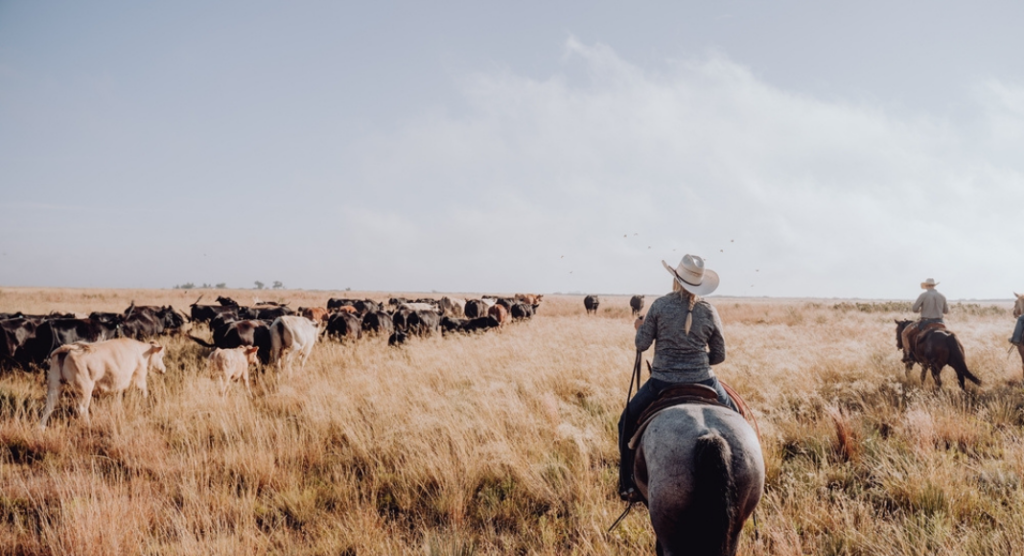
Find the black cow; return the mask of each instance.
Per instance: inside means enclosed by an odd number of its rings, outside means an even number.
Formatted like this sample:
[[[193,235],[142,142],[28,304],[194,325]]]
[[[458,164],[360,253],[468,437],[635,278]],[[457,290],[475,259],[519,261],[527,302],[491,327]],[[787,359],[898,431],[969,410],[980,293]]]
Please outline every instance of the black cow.
[[[389,335],[396,329],[391,315],[381,310],[373,312],[369,312],[364,315],[362,319],[362,329],[367,332],[384,335],[385,334]]]
[[[190,335],[188,336],[197,343],[210,348],[232,349],[241,346],[259,346],[258,355],[262,364],[269,364],[271,348],[270,322],[259,320],[238,320],[223,325],[213,330],[213,342],[210,343]]]
[[[237,317],[239,312],[239,307],[235,306],[205,305],[198,305],[202,296],[194,303],[190,305],[190,313],[192,321],[199,322],[208,322],[220,315],[230,314]]]
[[[396,309],[402,305],[412,302],[412,301],[406,298],[402,297],[395,297],[388,300],[388,304],[391,308]]]
[[[466,322],[462,329],[465,332],[472,332],[496,328],[501,324],[493,317],[485,316],[483,317],[474,318]]]
[[[22,352],[25,345],[30,339],[35,337],[37,329],[45,319],[26,318],[0,319],[0,366],[6,366],[10,364],[22,365],[27,363],[27,359]]]
[[[253,320],[251,319],[238,318],[234,313],[231,314],[225,314],[219,315],[211,320],[210,320],[208,324],[211,331],[215,330],[232,322],[240,320]]]
[[[124,318],[121,328],[123,336],[139,340],[145,340],[163,333],[164,329],[163,320],[148,311],[137,311]]]
[[[274,305],[270,306],[260,306],[249,308],[255,311],[255,315],[252,318],[260,320],[270,320],[272,321],[282,316],[289,316],[298,314],[295,310],[283,305]]]
[[[526,304],[526,303],[517,302],[510,308],[510,314],[513,320],[523,320],[532,318],[536,311],[537,305]]]
[[[388,341],[388,345],[393,347],[403,345],[407,339],[407,334],[400,330],[395,330],[389,337]]]
[[[391,313],[393,324],[396,330],[405,330],[407,325],[407,320],[408,316],[411,312],[411,310],[405,309],[401,309]]]
[[[365,317],[368,314],[382,311],[382,307],[380,304],[368,299],[355,302],[353,306],[361,316]]]
[[[219,296],[215,299],[217,303],[224,307],[238,307],[241,305],[237,301],[225,296]]]
[[[167,333],[180,332],[181,327],[185,324],[185,318],[171,306],[135,306],[134,302],[124,313],[126,321],[131,320],[134,315],[146,315],[149,319],[157,322],[159,330],[156,334]]]
[[[503,306],[506,310],[511,312],[512,306],[516,303],[514,299],[508,298],[497,298],[495,304]]]
[[[31,364],[42,365],[53,350],[63,345],[79,342],[93,343],[118,337],[120,333],[120,326],[90,319],[49,319],[39,325],[34,336],[26,341],[21,359],[24,364]]]
[[[440,324],[440,315],[433,311],[420,310],[410,312],[407,317],[406,322],[405,333],[423,336],[428,336],[438,331]]]
[[[330,315],[324,334],[337,339],[349,339],[356,340],[362,338],[362,330],[363,324],[360,318],[354,314],[346,312],[337,312]]]
[[[588,315],[597,313],[599,305],[599,299],[597,295],[587,295],[584,300],[585,309]]]
[[[466,319],[454,318],[445,316],[440,319],[440,327],[443,334],[461,331],[464,326],[468,321]]]
[[[632,315],[635,317],[639,316],[640,313],[644,306],[644,295],[633,295],[631,298],[629,303],[632,310]]]
[[[486,316],[488,307],[482,300],[467,300],[464,312],[466,317],[471,319]]]
[[[327,303],[327,309],[336,309],[345,306],[353,306],[359,300],[342,298],[330,298]]]
[[[92,320],[109,324],[115,325],[123,323],[125,319],[125,314],[110,312],[94,312],[89,313],[88,318]]]

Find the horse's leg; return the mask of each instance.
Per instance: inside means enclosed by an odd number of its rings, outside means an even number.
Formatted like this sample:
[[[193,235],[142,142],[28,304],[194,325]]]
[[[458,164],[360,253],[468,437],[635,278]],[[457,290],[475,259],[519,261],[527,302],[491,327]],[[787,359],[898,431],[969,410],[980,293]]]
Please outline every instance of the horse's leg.
[[[911,372],[913,368],[914,364],[912,361],[906,360],[904,361],[905,365],[905,376],[908,380],[911,375]]]
[[[941,372],[942,368],[937,365],[933,365],[932,370],[932,375],[934,380],[936,384],[937,390],[941,390],[942,386],[941,377]]]
[[[927,364],[923,363],[921,365],[922,369],[920,378],[922,387],[924,386],[924,383],[926,379],[929,368]]]

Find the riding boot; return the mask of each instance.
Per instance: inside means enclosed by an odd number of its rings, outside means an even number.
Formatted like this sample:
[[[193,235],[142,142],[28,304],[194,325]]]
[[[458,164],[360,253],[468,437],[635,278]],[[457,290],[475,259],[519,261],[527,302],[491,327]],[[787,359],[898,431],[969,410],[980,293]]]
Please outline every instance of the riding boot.
[[[633,461],[636,453],[628,448],[620,454],[619,477],[619,484],[618,491],[622,497],[628,491],[636,489],[633,477]]]
[[[904,347],[904,355],[902,361],[905,363],[914,361],[913,355],[914,351],[912,345],[912,339],[916,339],[918,324],[915,322],[906,326],[902,332],[902,343]]]
[[[629,418],[628,412],[624,412],[619,424],[619,448],[620,454],[619,471],[618,492],[620,497],[623,501],[632,502],[638,501],[640,497],[634,481],[633,473],[634,469],[635,450],[629,448],[629,442],[637,425],[634,419]]]

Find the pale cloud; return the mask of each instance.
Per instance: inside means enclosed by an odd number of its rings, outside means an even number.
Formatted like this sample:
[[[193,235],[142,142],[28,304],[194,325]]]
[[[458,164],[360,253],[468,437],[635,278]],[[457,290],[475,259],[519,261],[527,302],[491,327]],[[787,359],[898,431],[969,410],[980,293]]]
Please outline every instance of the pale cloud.
[[[1005,297],[1022,265],[1015,261],[1013,224],[1024,200],[1024,178],[1017,167],[997,164],[978,153],[976,135],[938,118],[905,118],[877,106],[823,100],[778,89],[758,78],[751,70],[720,54],[666,63],[661,71],[644,70],[619,57],[611,48],[570,39],[565,43],[565,73],[540,80],[502,69],[466,77],[461,84],[469,110],[458,117],[435,110],[392,134],[364,143],[352,181],[361,185],[347,206],[355,214],[371,215],[375,207],[390,206],[386,227],[403,231],[381,244],[381,233],[348,236],[357,250],[387,255],[428,271],[432,289],[657,292],[668,286],[659,259],[677,259],[685,251],[704,255],[723,275],[721,294],[741,295],[911,297],[922,278],[936,276],[954,297]],[[990,103],[1019,120],[1024,106],[1020,91],[990,80],[985,86]],[[981,141],[1021,130],[1006,124]]]

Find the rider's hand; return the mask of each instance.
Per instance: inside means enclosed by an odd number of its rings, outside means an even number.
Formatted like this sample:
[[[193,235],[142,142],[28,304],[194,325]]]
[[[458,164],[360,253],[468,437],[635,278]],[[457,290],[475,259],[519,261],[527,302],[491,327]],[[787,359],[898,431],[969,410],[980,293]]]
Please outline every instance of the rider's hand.
[[[638,330],[639,328],[643,322],[643,316],[640,316],[635,320],[634,325],[635,330]]]

